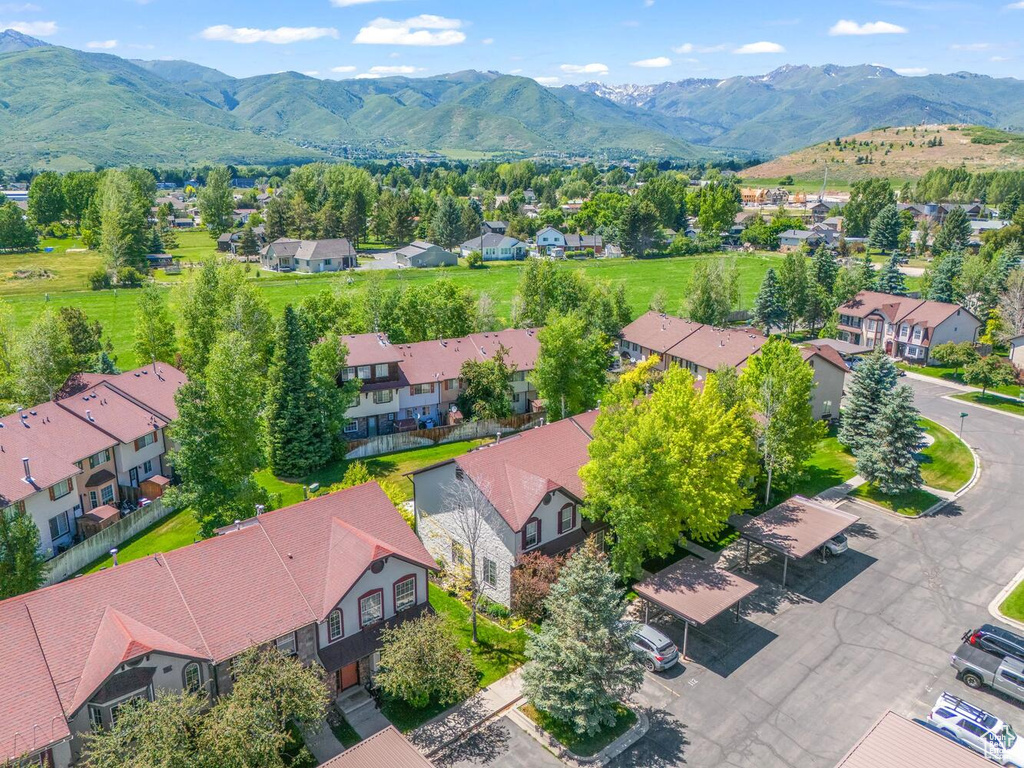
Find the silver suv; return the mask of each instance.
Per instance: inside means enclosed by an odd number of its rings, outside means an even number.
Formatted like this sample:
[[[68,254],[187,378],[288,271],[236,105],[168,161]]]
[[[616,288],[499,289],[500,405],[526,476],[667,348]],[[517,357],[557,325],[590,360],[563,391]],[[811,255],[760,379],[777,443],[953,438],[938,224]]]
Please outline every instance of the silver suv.
[[[647,624],[638,624],[630,644],[641,653],[644,666],[650,671],[663,671],[677,664],[679,655],[677,647],[666,635]]]
[[[956,738],[981,755],[1002,765],[1017,768],[1024,768],[1024,743],[1017,736],[1012,727],[993,715],[947,692],[942,692],[927,719],[945,733]]]

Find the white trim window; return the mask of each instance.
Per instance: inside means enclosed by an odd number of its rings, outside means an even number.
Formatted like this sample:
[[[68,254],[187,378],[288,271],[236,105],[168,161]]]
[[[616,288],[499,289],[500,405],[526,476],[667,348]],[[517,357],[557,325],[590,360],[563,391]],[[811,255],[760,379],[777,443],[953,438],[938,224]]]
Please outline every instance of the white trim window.
[[[382,620],[383,616],[383,596],[381,591],[377,591],[373,593],[365,596],[359,600],[361,626],[366,627]]]
[[[572,505],[567,504],[560,509],[559,514],[559,530],[563,533],[571,531],[574,527],[573,521],[574,517],[574,509]]]
[[[297,654],[296,641],[296,637],[294,631],[276,639],[275,642],[277,650],[287,656],[292,656]]]
[[[103,728],[103,714],[102,710],[99,706],[92,704],[88,704],[88,714],[91,727],[95,730],[99,730]]]
[[[340,638],[343,633],[343,628],[342,615],[340,610],[334,610],[329,614],[327,622],[328,641],[333,642]]]
[[[483,579],[485,584],[490,587],[496,588],[497,584],[497,563],[489,558],[485,557],[483,559]]]
[[[531,520],[526,525],[524,531],[524,548],[528,549],[536,546],[540,543],[539,530],[539,523],[535,520]]]
[[[199,664],[195,662],[189,662],[185,667],[183,673],[183,678],[185,690],[195,692],[200,690],[202,683],[202,676]]]
[[[416,582],[415,577],[405,579],[396,584],[395,589],[395,608],[396,612],[405,610],[415,605],[416,599]]]

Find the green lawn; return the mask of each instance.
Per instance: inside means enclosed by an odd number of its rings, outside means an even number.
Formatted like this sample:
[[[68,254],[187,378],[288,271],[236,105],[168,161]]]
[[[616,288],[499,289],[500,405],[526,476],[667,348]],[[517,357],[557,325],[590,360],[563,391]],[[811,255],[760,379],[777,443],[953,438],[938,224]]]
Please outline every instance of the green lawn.
[[[190,510],[184,509],[172,513],[130,539],[118,548],[118,562],[122,564],[151,554],[169,551],[190,544],[199,539],[199,525]],[[112,558],[108,556],[96,561],[83,569],[82,573],[91,573],[112,565]]]
[[[194,229],[192,230],[176,230],[175,235],[178,243],[177,247],[168,249],[171,254],[187,262],[195,262],[217,253],[216,239],[207,231],[203,229]]]
[[[461,648],[470,650],[475,665],[480,675],[479,686],[483,688],[508,674],[525,662],[524,652],[527,633],[521,629],[511,633],[478,613],[478,642],[475,646],[471,641],[470,611],[467,606],[432,583],[429,587],[429,600],[435,611],[449,620]],[[445,710],[445,706],[432,702],[427,707],[416,709],[398,699],[386,699],[382,708],[383,714],[402,732],[411,731]]]
[[[361,460],[375,479],[390,481],[403,492],[407,501],[413,498],[413,488],[411,480],[403,475],[405,473],[464,454],[471,449],[489,441],[477,439],[443,444]],[[257,473],[257,482],[272,494],[280,494],[280,507],[303,501],[302,486],[318,482],[322,489],[341,481],[351,461],[340,460],[294,483],[275,477],[268,468]]]
[[[833,429],[828,436],[820,442],[817,449],[805,466],[803,475],[792,490],[792,494],[798,494],[810,498],[830,488],[845,482],[856,475],[855,458],[839,441]]]
[[[902,515],[913,516],[922,513],[940,500],[937,496],[921,489],[907,493],[890,496],[880,493],[874,485],[862,485],[852,491],[849,496],[869,501]]]
[[[974,458],[970,451],[960,439],[950,430],[936,423],[926,419],[921,419],[921,424],[929,435],[934,438],[934,442],[922,451],[921,472],[926,486],[952,492],[959,490],[970,480],[974,471]]]
[[[1024,416],[1024,405],[1021,401],[987,393],[983,394],[979,392],[956,394],[953,399],[997,409],[1009,413]]]
[[[1024,582],[1022,582],[1012,591],[1000,606],[1000,612],[1009,617],[1020,621],[1024,621]]]
[[[697,264],[702,261],[724,258],[735,261],[739,268],[740,307],[750,308],[768,267],[779,267],[782,257],[777,254],[729,254],[644,260],[608,259],[558,263],[560,269],[582,270],[590,277],[624,285],[628,301],[635,315],[645,311],[653,295],[660,290],[665,290],[670,311],[676,312],[682,303],[686,287]],[[13,307],[17,327],[26,327],[45,306],[44,293],[48,292],[50,306],[77,306],[102,324],[113,345],[120,367],[129,368],[136,364],[132,346],[138,291],[124,290],[90,291],[84,278],[102,261],[96,254],[75,256],[76,262],[91,259],[87,268],[79,267],[80,277],[69,281],[49,280],[26,281],[5,294]],[[384,279],[415,285],[446,277],[477,292],[486,293],[494,300],[499,318],[507,324],[514,295],[523,263],[517,262],[473,270],[464,267],[384,271]],[[254,268],[251,273],[275,312],[281,311],[286,304],[299,302],[304,296],[329,288],[355,291],[369,276],[369,272],[299,276],[293,275],[269,275]],[[205,232],[178,232],[180,247],[175,253],[205,252],[213,248],[201,238],[210,238]],[[62,256],[50,254],[48,259],[39,261],[40,266],[48,268]],[[28,263],[24,255],[7,257],[17,264]],[[7,286],[0,282],[0,296]]]
[[[958,372],[952,367],[932,365],[924,366],[911,365],[904,363],[897,363],[897,367],[907,371],[960,384],[967,384],[963,379],[962,371]],[[1016,398],[1022,393],[1022,387],[1014,385],[990,388],[990,391],[1010,396]]]
[[[574,754],[583,757],[588,757],[596,754],[630,729],[636,722],[637,718],[633,711],[622,705],[617,705],[616,720],[614,725],[592,736],[578,734],[570,725],[561,720],[557,720],[546,713],[537,709],[531,704],[527,703],[519,708],[522,713]]]

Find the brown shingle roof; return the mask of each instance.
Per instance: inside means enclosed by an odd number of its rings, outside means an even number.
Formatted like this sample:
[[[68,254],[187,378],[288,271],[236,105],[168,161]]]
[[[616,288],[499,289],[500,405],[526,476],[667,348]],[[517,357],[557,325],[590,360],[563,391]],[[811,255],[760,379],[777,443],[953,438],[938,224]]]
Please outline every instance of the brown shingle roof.
[[[836,349],[830,346],[824,345],[817,345],[808,343],[800,346],[801,357],[806,361],[813,357],[818,356],[846,373],[850,370],[848,365]]]
[[[642,597],[695,624],[703,625],[750,594],[758,588],[756,584],[737,575],[716,567],[696,557],[686,557],[634,586],[634,591]]]
[[[185,373],[168,364],[158,361],[155,366],[149,365],[114,376],[105,377],[106,382],[128,397],[167,420],[174,420],[179,416],[175,401],[175,395],[178,389],[189,381]]]
[[[737,516],[733,518],[742,535],[772,550],[796,559],[801,558],[814,551],[831,538],[842,532],[859,520],[858,516],[800,496],[795,496],[756,517]]]
[[[889,711],[868,731],[845,757],[837,763],[836,768],[991,768],[992,763],[966,748],[908,719]]]
[[[766,336],[753,329],[724,329],[703,325],[667,351],[669,355],[713,371],[722,366],[735,367],[741,366],[751,356],[757,353],[768,340]]]
[[[322,764],[320,768],[432,768],[432,764],[391,725],[387,728],[347,749],[337,756]]]
[[[20,414],[11,414],[0,420],[0,487],[0,498],[4,505],[21,500],[60,481],[78,474],[80,470],[66,454],[51,449],[48,443],[36,440],[33,428],[22,426],[32,416],[25,410],[26,419],[20,418]],[[31,481],[26,479],[23,458],[28,458]]]
[[[623,339],[663,355],[671,348],[702,326],[698,323],[689,320],[649,311],[623,328],[621,334]]]
[[[157,416],[149,410],[133,401],[106,382],[104,382],[81,393],[58,401],[59,406],[123,443],[129,443],[146,434],[167,426],[168,420]]]

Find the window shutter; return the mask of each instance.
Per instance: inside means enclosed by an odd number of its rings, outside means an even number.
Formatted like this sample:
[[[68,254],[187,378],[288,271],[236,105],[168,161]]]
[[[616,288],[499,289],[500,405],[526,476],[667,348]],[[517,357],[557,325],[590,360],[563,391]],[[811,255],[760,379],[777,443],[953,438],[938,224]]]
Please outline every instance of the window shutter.
[[[432,395],[435,391],[435,385],[436,384],[432,383],[430,385],[430,393],[432,393]]]
[[[134,450],[137,451],[140,449],[140,441],[141,440],[138,439],[134,440]]]
[[[542,524],[540,519],[536,519],[537,535],[537,546],[543,541],[542,534]]]
[[[521,532],[521,547],[524,551],[527,547],[527,527],[525,524]]]
[[[414,386],[410,386],[410,396],[415,395],[415,388]]]
[[[572,506],[572,527],[575,528],[577,524],[577,507],[574,503]]]
[[[49,496],[51,501],[56,500],[55,492],[53,486],[52,486],[48,489],[49,491]]]
[[[562,515],[562,510],[560,510],[557,517],[557,532],[560,536],[563,532]]]

